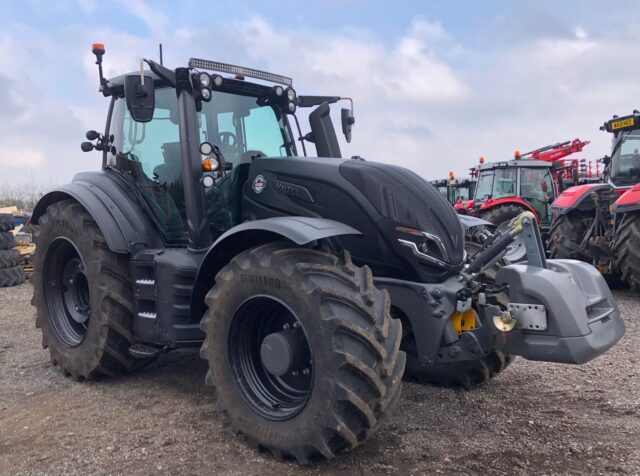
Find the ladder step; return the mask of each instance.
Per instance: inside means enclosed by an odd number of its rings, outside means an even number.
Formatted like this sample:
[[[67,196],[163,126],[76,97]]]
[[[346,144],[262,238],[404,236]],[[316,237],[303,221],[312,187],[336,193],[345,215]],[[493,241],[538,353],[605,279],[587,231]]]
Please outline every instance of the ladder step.
[[[131,356],[137,359],[147,359],[155,357],[165,350],[165,348],[142,344],[133,344],[128,350]]]

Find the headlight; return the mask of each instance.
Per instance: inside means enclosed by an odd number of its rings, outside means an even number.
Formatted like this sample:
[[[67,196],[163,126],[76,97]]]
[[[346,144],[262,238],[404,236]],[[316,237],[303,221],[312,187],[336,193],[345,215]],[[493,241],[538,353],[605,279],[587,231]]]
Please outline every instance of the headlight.
[[[201,91],[201,95],[203,100],[205,101],[209,101],[211,98],[211,92],[209,89],[205,88],[204,87]]]
[[[200,153],[205,156],[211,155],[213,151],[213,147],[211,143],[207,142],[202,142],[199,147]]]
[[[202,88],[209,88],[211,84],[211,80],[210,76],[206,73],[200,73],[199,78],[200,84]]]
[[[213,186],[215,182],[215,181],[214,177],[208,174],[203,176],[202,182],[205,188],[209,188]]]
[[[288,88],[287,93],[287,97],[289,101],[294,102],[296,98],[296,95],[295,90],[291,89],[293,88]]]
[[[295,112],[296,108],[296,106],[294,102],[289,102],[288,104],[288,108],[291,113]]]
[[[281,86],[274,86],[273,90],[274,94],[278,97],[281,97],[284,93],[284,88]]]
[[[428,262],[442,268],[447,269],[453,266],[448,263],[449,257],[447,250],[439,237],[435,235],[416,229],[398,226],[395,230],[407,238],[398,238],[398,243],[402,246],[408,248],[414,256],[423,261]],[[440,257],[433,256],[436,252]]]
[[[218,88],[219,87],[222,85],[223,80],[222,76],[218,75],[214,75],[213,78],[213,85]]]

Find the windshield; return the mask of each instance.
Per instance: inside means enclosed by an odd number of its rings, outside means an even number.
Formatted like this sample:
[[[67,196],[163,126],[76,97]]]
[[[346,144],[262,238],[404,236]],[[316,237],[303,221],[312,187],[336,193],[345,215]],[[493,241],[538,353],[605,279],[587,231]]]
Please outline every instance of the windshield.
[[[516,175],[517,169],[505,167],[497,169],[482,171],[478,179],[475,196],[476,200],[482,200],[488,198],[499,198],[516,195]]]
[[[140,123],[132,120],[123,98],[116,99],[111,125],[116,153],[109,156],[109,165],[131,175],[148,203],[169,242],[183,241],[186,236],[186,220],[185,201],[182,184],[182,167],[180,147],[178,107],[175,89],[163,88],[155,91],[155,107],[153,119],[147,123]],[[209,103],[203,103],[202,111],[197,113],[200,141],[207,141],[219,147],[227,161],[233,165],[232,170],[225,174],[222,183],[205,191],[212,230],[216,236],[237,224],[240,213],[241,192],[247,169],[254,156],[281,157],[295,155],[295,149],[287,123],[279,111],[268,105],[263,105],[257,97],[237,95],[216,91]]]
[[[613,184],[620,186],[632,185],[638,182],[640,178],[640,131],[634,130],[625,134],[620,140],[620,142],[612,157],[611,162],[610,177]]]

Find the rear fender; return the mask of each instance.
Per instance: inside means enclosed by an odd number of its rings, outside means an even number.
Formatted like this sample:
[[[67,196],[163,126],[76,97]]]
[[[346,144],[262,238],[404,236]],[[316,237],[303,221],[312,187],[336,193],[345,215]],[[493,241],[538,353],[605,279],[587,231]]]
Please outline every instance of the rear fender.
[[[288,240],[297,245],[303,245],[316,241],[343,235],[363,235],[359,231],[347,225],[333,220],[321,218],[284,216],[246,222],[232,228],[219,237],[207,251],[198,271],[191,301],[191,321],[201,318],[206,309],[204,298],[215,282],[215,276],[233,257],[246,250],[259,245],[279,240]]]
[[[513,196],[514,197],[507,197],[496,199],[490,199],[486,201],[480,206],[479,211],[487,211],[497,206],[505,205],[509,204],[519,206],[527,210],[532,212],[535,216],[539,224],[540,220],[536,211],[531,205],[521,198]]]
[[[551,210],[554,214],[565,215],[574,210],[585,211],[590,211],[595,209],[595,203],[590,193],[600,191],[610,188],[608,184],[584,184],[567,189],[555,200],[551,206]]]
[[[134,194],[128,190],[125,184],[119,183],[123,181],[113,172],[105,171],[101,172],[87,172],[78,174],[74,177],[72,182],[44,195],[34,209],[30,222],[35,225],[39,224],[39,220],[49,205],[67,199],[72,199],[81,204],[94,219],[101,231],[110,250],[117,253],[133,253],[140,249],[154,247],[162,247],[162,240],[158,231]]]
[[[640,182],[628,190],[621,195],[615,202],[612,208],[612,213],[624,213],[633,211],[640,210]]]

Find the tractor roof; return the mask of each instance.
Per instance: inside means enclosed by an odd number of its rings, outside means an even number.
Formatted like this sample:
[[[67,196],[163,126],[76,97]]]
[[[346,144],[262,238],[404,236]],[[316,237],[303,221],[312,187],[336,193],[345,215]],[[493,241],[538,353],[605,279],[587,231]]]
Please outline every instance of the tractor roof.
[[[640,129],[640,114],[637,110],[633,110],[633,114],[626,116],[621,117],[615,116],[611,119],[604,123],[604,125],[600,127],[600,131],[601,130],[612,133],[617,133],[636,129]]]
[[[511,167],[526,168],[552,168],[552,163],[547,161],[526,159],[511,159],[513,160],[484,163],[477,166],[480,171]]]
[[[260,97],[267,96],[271,93],[272,87],[267,85],[255,83],[241,79],[237,79],[224,77],[221,85],[215,89],[224,92],[231,92],[235,94]],[[124,74],[113,77],[108,80],[108,89],[103,92],[105,96],[124,96],[124,82],[126,76],[134,74],[140,74],[140,70]],[[159,77],[153,72],[149,70],[143,70],[144,76],[149,76],[153,78],[155,86],[158,87],[169,86],[169,84]]]

